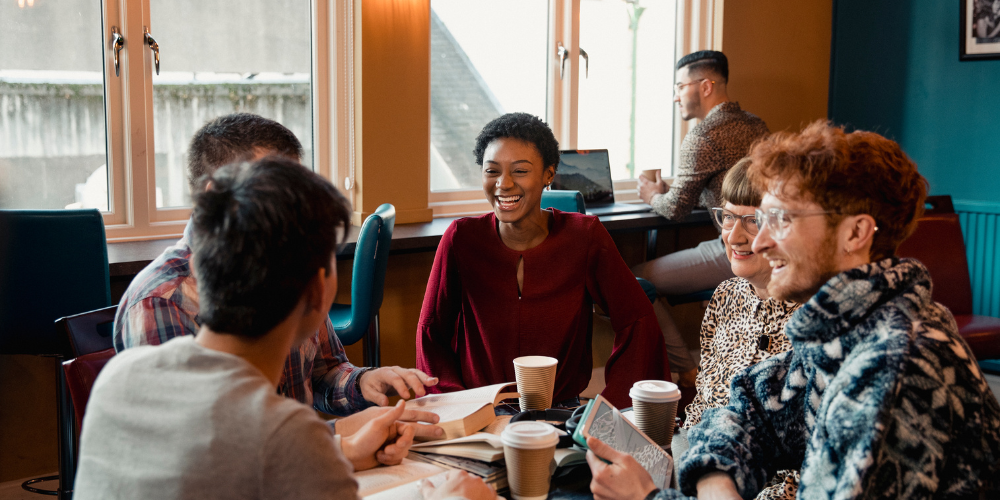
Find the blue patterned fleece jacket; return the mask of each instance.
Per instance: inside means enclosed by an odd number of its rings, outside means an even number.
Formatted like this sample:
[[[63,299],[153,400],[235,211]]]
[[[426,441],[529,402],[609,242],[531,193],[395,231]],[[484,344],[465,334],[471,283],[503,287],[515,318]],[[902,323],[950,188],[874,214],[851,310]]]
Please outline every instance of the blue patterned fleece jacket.
[[[701,423],[689,431],[690,450],[680,458],[679,485],[685,495],[695,495],[697,479],[710,472],[723,471],[731,476],[743,498],[753,498],[778,469],[801,469],[800,499],[906,498],[1000,498],[995,489],[1000,455],[1000,408],[947,308],[931,300],[931,279],[925,267],[915,260],[890,258],[841,273],[830,280],[788,322],[785,329],[794,349],[749,368],[732,379],[730,405],[706,412]],[[683,498],[681,491],[661,491],[658,499]]]

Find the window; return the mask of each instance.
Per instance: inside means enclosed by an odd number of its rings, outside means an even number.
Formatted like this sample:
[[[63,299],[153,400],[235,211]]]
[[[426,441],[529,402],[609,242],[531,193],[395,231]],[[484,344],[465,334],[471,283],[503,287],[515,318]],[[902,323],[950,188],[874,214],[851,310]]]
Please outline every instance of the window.
[[[99,1],[74,1],[66,5],[40,0],[7,1],[0,3],[0,74],[0,208],[52,209],[85,206],[108,211],[107,143],[101,38],[102,19]],[[57,24],[65,29],[50,29]]]
[[[471,153],[476,135],[485,123],[505,112],[524,111],[543,117],[552,127],[563,149],[609,149],[618,199],[634,199],[634,178],[642,169],[661,168],[669,176],[673,157],[674,113],[672,91],[678,0],[522,0],[507,2],[464,2],[460,0],[431,0],[431,205],[438,216],[482,212],[489,209],[481,193],[480,173]]]
[[[314,43],[314,39],[332,40],[330,32],[345,9],[333,2],[298,0],[109,0],[103,3],[90,0],[0,0],[0,208],[97,208],[104,212],[109,239],[138,239],[179,235],[188,217],[191,205],[187,172],[187,147],[195,131],[210,119],[233,112],[252,112],[275,120],[290,128],[304,145],[303,164],[312,166],[316,157],[328,177],[333,154],[329,140],[318,140],[324,151],[314,151],[314,136],[330,137],[331,80],[329,73],[332,43]],[[122,50],[114,50],[114,39],[123,36]],[[316,86],[327,90],[317,100]],[[327,119],[313,123],[316,113]]]

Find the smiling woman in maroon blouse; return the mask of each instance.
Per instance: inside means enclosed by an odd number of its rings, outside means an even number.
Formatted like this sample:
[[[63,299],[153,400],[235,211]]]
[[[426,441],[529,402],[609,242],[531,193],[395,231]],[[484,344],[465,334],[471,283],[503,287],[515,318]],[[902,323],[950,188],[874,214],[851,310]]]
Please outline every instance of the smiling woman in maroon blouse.
[[[596,217],[541,208],[541,192],[553,180],[559,159],[558,144],[546,123],[527,113],[509,113],[488,123],[477,139],[474,154],[482,168],[483,190],[494,210],[486,215],[455,220],[442,237],[428,282],[417,332],[417,367],[441,380],[431,391],[448,392],[515,380],[512,359],[526,355],[546,355],[559,360],[553,397],[554,402],[570,402],[587,387],[592,371],[591,333],[592,303],[597,303],[610,316],[615,335],[613,349],[605,369],[606,388],[602,394],[618,407],[632,406],[627,392],[635,381],[649,379],[670,380],[662,335],[649,301],[621,257],[608,232]]]

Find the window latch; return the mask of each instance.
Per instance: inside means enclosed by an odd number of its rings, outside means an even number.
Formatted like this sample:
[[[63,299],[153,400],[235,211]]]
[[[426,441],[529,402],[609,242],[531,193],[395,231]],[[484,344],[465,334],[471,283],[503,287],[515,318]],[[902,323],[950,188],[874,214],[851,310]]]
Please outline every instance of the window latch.
[[[581,47],[579,50],[580,54],[580,56],[584,59],[585,63],[585,78],[589,78],[589,56],[587,52]]]
[[[116,77],[120,77],[120,61],[119,54],[124,45],[124,38],[121,34],[116,26],[112,26],[111,30],[112,34],[111,41],[111,48],[112,50]]]
[[[569,51],[560,42],[558,45],[558,52],[557,52],[560,62],[560,70],[559,74],[562,81],[564,74],[565,62],[569,55]]]
[[[144,26],[144,39],[145,43],[149,46],[153,53],[154,59],[155,71],[158,76],[160,72],[160,65],[159,48],[158,44],[154,38],[151,34],[148,28]]]

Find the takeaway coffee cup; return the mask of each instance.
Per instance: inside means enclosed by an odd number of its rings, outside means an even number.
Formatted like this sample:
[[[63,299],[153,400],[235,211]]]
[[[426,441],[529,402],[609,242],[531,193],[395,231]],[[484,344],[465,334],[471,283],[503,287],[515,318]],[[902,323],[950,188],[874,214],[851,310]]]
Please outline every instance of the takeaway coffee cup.
[[[663,447],[670,446],[674,430],[674,421],[681,394],[677,386],[670,382],[654,380],[637,381],[630,390],[629,394],[632,400],[636,426],[656,443]]]
[[[551,408],[557,365],[557,359],[544,356],[525,356],[516,358],[513,361],[521,411],[532,410],[541,410]]]
[[[556,429],[548,424],[531,421],[510,423],[501,434],[501,441],[504,447],[504,454],[507,470],[507,478],[514,500],[544,500],[548,494],[555,448],[559,440]]]
[[[645,169],[647,170],[642,170],[640,175],[650,181],[654,182],[658,181],[661,177],[661,169]]]

